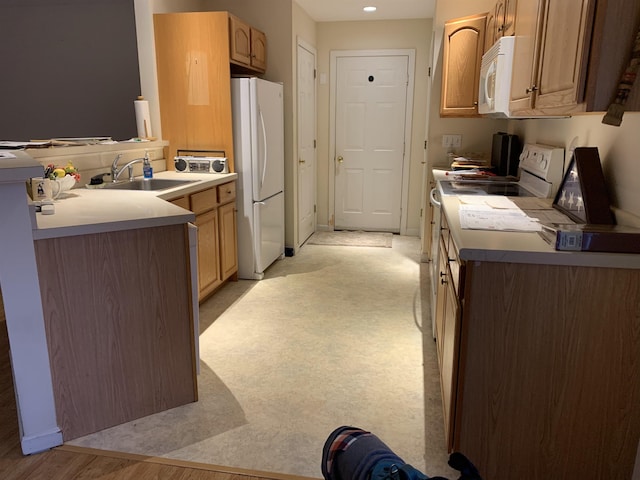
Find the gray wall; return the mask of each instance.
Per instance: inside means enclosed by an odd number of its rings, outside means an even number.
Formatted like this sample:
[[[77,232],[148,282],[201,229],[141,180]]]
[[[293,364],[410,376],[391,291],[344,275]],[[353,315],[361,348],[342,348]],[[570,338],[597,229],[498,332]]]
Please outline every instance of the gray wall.
[[[2,40],[0,44],[0,61],[2,65],[0,80],[0,140],[26,140],[57,137],[95,136],[108,136],[121,140],[137,136],[133,102],[140,93],[140,85],[133,0],[0,0],[0,17],[2,21]]]

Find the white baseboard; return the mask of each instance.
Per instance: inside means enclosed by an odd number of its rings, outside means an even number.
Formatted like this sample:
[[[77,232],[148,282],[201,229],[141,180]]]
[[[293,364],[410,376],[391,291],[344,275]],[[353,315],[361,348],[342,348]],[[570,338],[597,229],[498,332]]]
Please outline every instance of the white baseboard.
[[[22,437],[21,442],[21,446],[23,454],[26,455],[38,453],[62,445],[63,443],[62,432],[58,429],[48,432],[46,432],[36,436],[26,437]]]

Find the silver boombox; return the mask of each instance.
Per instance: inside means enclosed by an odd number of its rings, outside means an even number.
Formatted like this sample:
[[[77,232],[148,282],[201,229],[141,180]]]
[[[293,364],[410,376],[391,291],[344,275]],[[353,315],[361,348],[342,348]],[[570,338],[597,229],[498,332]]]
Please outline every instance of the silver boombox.
[[[181,173],[229,173],[227,162],[227,158],[223,157],[204,157],[184,155],[174,157],[174,161],[175,171]]]

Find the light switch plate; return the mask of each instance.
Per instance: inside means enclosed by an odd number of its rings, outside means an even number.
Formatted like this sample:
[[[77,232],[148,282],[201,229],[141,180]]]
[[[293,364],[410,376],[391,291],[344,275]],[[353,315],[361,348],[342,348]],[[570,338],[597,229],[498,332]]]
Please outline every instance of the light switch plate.
[[[442,137],[442,146],[445,148],[457,148],[461,146],[461,141],[462,135],[458,134],[444,134]]]

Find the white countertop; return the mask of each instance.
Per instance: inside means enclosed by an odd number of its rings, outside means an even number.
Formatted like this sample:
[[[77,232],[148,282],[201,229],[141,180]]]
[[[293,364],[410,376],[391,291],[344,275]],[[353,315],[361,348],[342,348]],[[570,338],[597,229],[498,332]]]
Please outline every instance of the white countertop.
[[[237,178],[237,174],[195,174],[167,171],[154,174],[154,178],[181,179],[195,180],[194,182],[169,189],[153,191],[138,191],[130,190],[74,188],[64,193],[54,202],[55,214],[51,215],[36,214],[36,224],[33,230],[33,236],[35,240],[106,232],[177,224],[190,222],[195,219],[194,214],[167,201],[174,198],[233,180]]]
[[[550,245],[537,232],[513,232],[461,229],[458,210],[460,204],[457,196],[441,196],[442,209],[450,228],[450,233],[457,248],[461,259],[467,261],[478,261],[580,266],[621,268],[640,269],[640,255],[590,252],[574,252],[558,251]]]
[[[34,177],[41,177],[44,172],[43,166],[29,155],[22,151],[4,150],[3,153],[7,156],[0,157],[0,183],[22,183],[26,179]]]

